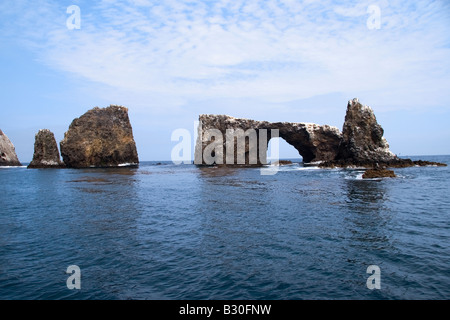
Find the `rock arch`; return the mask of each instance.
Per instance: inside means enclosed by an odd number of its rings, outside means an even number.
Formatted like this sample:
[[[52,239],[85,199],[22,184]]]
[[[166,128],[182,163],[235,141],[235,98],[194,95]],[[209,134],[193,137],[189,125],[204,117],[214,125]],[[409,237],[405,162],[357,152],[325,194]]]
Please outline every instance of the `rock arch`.
[[[199,118],[198,139],[196,145],[195,164],[212,164],[205,161],[204,153],[209,151],[208,147],[211,143],[218,142],[218,147],[224,151],[218,156],[216,163],[230,165],[243,164],[238,162],[238,158],[237,142],[233,143],[234,149],[234,162],[227,161],[226,155],[227,149],[230,147],[229,140],[227,145],[227,134],[240,129],[245,133],[255,129],[257,138],[257,148],[258,156],[257,163],[251,162],[251,153],[252,143],[248,137],[246,138],[245,149],[240,151],[245,154],[245,165],[264,164],[263,158],[267,153],[267,146],[274,133],[278,132],[278,136],[294,147],[303,158],[304,162],[326,161],[335,159],[338,153],[342,138],[342,136],[338,128],[325,125],[320,125],[308,123],[270,122],[236,118],[224,115],[201,115]],[[222,135],[221,139],[213,138],[207,133],[213,130]]]
[[[389,145],[383,136],[384,132],[383,128],[378,124],[373,110],[368,106],[362,105],[356,97],[348,102],[346,115],[342,133],[335,127],[310,123],[271,122],[246,119],[239,119],[224,115],[201,115],[199,119],[198,138],[195,151],[195,164],[213,164],[204,161],[205,151],[209,151],[210,144],[214,143],[218,150],[223,150],[215,159],[216,164],[224,164],[231,165],[238,164],[235,156],[234,161],[226,161],[227,142],[226,137],[229,130],[256,130],[258,139],[258,152],[260,156],[257,163],[253,163],[247,155],[251,153],[251,143],[247,142],[240,152],[245,154],[245,165],[255,164],[265,164],[264,154],[267,154],[267,146],[273,130],[282,138],[296,149],[303,158],[304,162],[322,162],[327,163],[331,166],[338,165],[363,165],[368,166],[378,164],[390,164],[401,161],[396,155],[389,150]],[[218,141],[211,139],[208,134],[211,130],[215,130]],[[262,133],[267,133],[267,137],[264,141],[265,135]]]

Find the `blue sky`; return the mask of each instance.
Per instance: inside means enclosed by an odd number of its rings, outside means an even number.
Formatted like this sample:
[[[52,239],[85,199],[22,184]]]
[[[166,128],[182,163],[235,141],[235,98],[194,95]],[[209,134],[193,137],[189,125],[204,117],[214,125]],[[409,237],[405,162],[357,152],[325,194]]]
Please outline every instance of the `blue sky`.
[[[192,132],[199,114],[227,114],[232,116],[272,121],[308,122],[333,125],[342,129],[347,101],[355,97],[373,108],[393,152],[402,155],[450,154],[450,1],[317,1],[313,0],[243,1],[146,0],[58,1],[43,0],[29,1],[0,1],[0,91],[1,95],[0,128],[10,137],[22,162],[31,162],[35,133],[41,128],[51,129],[59,142],[73,119],[95,106],[105,107],[113,103],[128,107],[141,162],[147,160],[170,160],[171,151],[176,143],[170,140],[174,129],[185,128]],[[68,18],[67,7],[77,5],[81,13],[80,29],[69,30],[66,23]],[[367,26],[372,14],[368,9],[370,5],[380,9],[380,29],[372,29]],[[296,157],[296,150],[285,144],[281,144],[281,157]]]

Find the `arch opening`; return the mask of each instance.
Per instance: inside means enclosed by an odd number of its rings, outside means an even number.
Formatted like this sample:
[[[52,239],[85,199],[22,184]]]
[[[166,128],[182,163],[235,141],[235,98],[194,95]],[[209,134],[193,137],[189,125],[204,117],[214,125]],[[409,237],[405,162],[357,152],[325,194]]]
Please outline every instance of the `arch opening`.
[[[271,162],[279,160],[287,160],[295,162],[303,162],[303,157],[297,149],[293,145],[288,143],[284,138],[280,137],[275,137],[268,140],[267,157],[267,161]],[[274,149],[278,149],[278,153],[276,150]]]

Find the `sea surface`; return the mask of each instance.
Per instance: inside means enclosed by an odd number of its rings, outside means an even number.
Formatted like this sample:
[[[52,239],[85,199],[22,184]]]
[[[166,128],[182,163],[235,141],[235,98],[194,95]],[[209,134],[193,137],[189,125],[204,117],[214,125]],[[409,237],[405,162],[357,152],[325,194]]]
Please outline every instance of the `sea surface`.
[[[450,167],[419,167],[395,169],[398,179],[361,180],[362,170],[318,169],[295,164],[283,167],[274,175],[262,175],[259,168],[226,169],[222,168],[199,168],[193,165],[175,165],[170,162],[144,162],[137,168],[71,170],[67,169],[32,170],[24,168],[0,168],[0,299],[245,299],[291,300],[299,299],[450,299]],[[67,267],[77,265],[81,271],[80,289],[69,290]],[[377,265],[380,271],[380,289],[369,290],[367,267]],[[450,163],[450,156],[423,156],[411,158]]]

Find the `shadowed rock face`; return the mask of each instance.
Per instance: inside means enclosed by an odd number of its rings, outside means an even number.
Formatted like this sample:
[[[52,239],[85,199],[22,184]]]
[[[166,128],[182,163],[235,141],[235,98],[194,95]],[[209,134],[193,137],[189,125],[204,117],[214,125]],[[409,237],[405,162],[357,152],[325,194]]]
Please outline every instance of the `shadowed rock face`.
[[[21,166],[21,164],[18,159],[14,146],[7,136],[0,129],[0,166]]]
[[[128,115],[128,108],[113,105],[106,108],[95,108],[87,112],[82,116],[73,121],[60,144],[63,160],[67,167],[74,168],[101,167],[114,167],[125,164],[132,165],[137,165],[139,162],[137,150],[133,135],[132,129]]]
[[[397,160],[397,156],[389,150],[389,146],[386,140],[383,136],[384,132],[383,128],[378,124],[373,111],[370,107],[362,105],[356,98],[348,102],[347,111],[343,128],[342,137],[342,143],[339,149],[339,153],[336,160],[342,160],[355,163],[378,162],[385,163]]]
[[[252,164],[261,164],[259,155],[257,163],[250,163],[249,158],[251,145],[248,138],[246,138],[245,148],[239,150],[237,140],[233,143],[234,147],[234,161],[227,161],[226,157],[227,147],[227,134],[233,133],[237,130],[248,133],[253,129],[256,133],[257,141],[256,145],[258,156],[261,148],[266,148],[262,153],[266,153],[268,144],[272,136],[272,130],[277,129],[281,138],[295,147],[303,158],[304,162],[308,162],[334,160],[337,155],[341,141],[341,134],[337,128],[326,125],[323,126],[309,123],[293,123],[283,122],[273,123],[265,121],[258,121],[247,119],[239,119],[224,115],[201,115],[199,118],[199,125],[198,138],[196,146],[195,164],[211,164],[206,162],[204,155],[210,151],[206,148],[210,145],[212,141],[218,141],[216,136],[212,137],[208,132],[219,132],[222,140],[222,146],[223,154],[218,156],[223,160],[215,163],[229,165],[238,164],[238,154],[245,153],[245,165]],[[266,133],[268,138],[264,140],[264,145],[259,143]]]
[[[32,162],[29,164],[28,168],[61,168],[65,167],[64,163],[60,160],[60,156],[57,145],[54,135],[50,130],[46,129],[42,129],[36,134],[35,138],[34,153]]]

